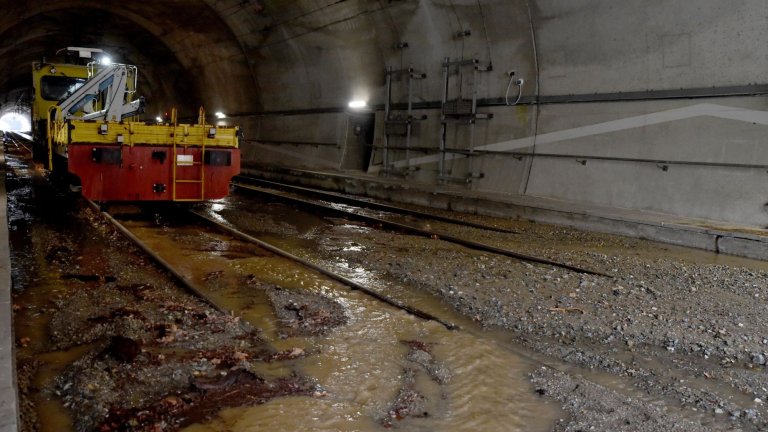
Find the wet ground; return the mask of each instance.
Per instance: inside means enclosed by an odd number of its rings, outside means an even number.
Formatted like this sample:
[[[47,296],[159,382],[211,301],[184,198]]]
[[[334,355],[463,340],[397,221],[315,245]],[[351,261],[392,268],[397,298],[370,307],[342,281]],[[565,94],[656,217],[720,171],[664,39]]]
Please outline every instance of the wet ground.
[[[278,349],[264,340],[260,330],[241,318],[219,310],[193,296],[117,234],[74,195],[51,186],[45,175],[18,158],[9,158],[8,190],[13,270],[13,294],[18,376],[23,431],[175,430],[212,419],[224,408],[259,405],[284,396],[324,397],[317,381],[292,369],[291,361],[300,354]],[[336,323],[323,323],[328,329]]]
[[[693,429],[689,420],[708,430],[761,430],[766,428],[764,402],[768,396],[764,370],[768,353],[768,329],[764,323],[768,276],[766,263],[681,248],[639,240],[518,221],[462,216],[476,221],[513,229],[520,234],[504,234],[390,215],[389,220],[413,224],[428,224],[430,229],[605,272],[614,278],[586,275],[474,251],[434,239],[397,235],[345,220],[326,218],[309,224],[310,216],[298,223],[294,208],[271,201],[254,202],[255,195],[230,197],[230,202],[212,206],[211,212],[257,235],[292,248],[293,252],[363,280],[375,279],[410,304],[420,304],[412,292],[428,292],[490,331],[498,331],[511,340],[541,355],[545,362],[608,372],[611,379],[601,375],[588,378],[602,386],[606,399],[633,397],[635,410],[607,408],[619,406],[612,402],[599,406],[574,403],[579,397],[578,391],[565,398],[554,390],[565,382],[559,374],[539,374],[537,383],[543,395],[559,400],[575,419],[562,428],[578,431],[589,409],[615,413],[588,417],[597,430],[643,430]],[[643,403],[659,406],[678,420],[664,419],[666,423],[652,423]],[[630,416],[623,427],[615,417]]]
[[[296,370],[315,379],[322,386],[323,400],[280,399],[261,406],[221,414],[217,419],[193,430],[239,430],[248,428],[371,431],[393,428],[416,431],[499,430],[550,430],[560,414],[556,404],[544,400],[535,393],[526,375],[535,369],[536,363],[504,348],[497,339],[446,329],[441,323],[416,317],[279,256],[253,250],[254,246],[242,243],[204,225],[193,223],[176,213],[149,219],[133,216],[120,216],[132,232],[174,266],[189,276],[213,301],[261,328],[263,337],[273,345],[299,353],[294,363]],[[467,321],[447,308],[428,292],[414,292],[408,302],[440,311],[447,321]],[[365,284],[381,290],[373,277]],[[303,239],[285,238],[290,242],[304,243]],[[519,410],[507,410],[511,403]]]
[[[111,208],[125,224],[216,304],[203,303],[126,242],[71,193],[52,188],[44,175],[12,157],[8,183],[14,271],[15,331],[24,428],[28,431],[157,430],[220,431],[261,430],[371,431],[393,429],[415,431],[442,430],[569,431],[764,430],[766,426],[768,327],[763,323],[768,265],[652,243],[525,222],[462,216],[516,230],[520,234],[506,234],[394,216],[398,222],[429,224],[431,229],[610,273],[613,278],[581,274],[467,249],[440,240],[402,235],[240,194],[198,210],[409,305],[461,326],[454,332],[433,321],[422,320],[250,244],[239,241],[169,209]]]
[[[250,428],[272,430],[550,430],[561,413],[556,404],[538,397],[527,377],[536,364],[505,348],[495,339],[450,331],[436,322],[422,320],[274,255],[163,211],[138,213],[119,209],[130,229],[160,253],[220,307],[235,312],[228,315],[188,294],[69,193],[51,188],[44,176],[19,164],[11,172],[14,194],[14,251],[17,346],[25,430],[59,431],[120,430],[242,430]],[[444,308],[436,298],[423,292],[420,301]]]

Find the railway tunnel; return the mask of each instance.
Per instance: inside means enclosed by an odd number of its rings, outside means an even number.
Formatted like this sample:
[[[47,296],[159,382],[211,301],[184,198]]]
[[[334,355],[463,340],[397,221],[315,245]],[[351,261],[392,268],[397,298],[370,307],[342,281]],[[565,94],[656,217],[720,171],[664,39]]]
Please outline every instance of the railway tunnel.
[[[768,331],[764,323],[768,281],[766,106],[766,4],[758,1],[460,0],[185,0],[154,2],[0,1],[0,129],[5,131],[0,317],[0,430],[351,430],[765,430],[768,426],[766,367]],[[44,167],[24,156],[31,130],[32,63],[49,60],[63,47],[102,48],[113,62],[138,66],[138,93],[147,100],[140,121],[160,119],[175,107],[182,122],[193,122],[203,105],[212,127],[239,127],[240,172],[227,198],[185,207],[122,203],[94,208],[56,186]],[[117,398],[122,385],[131,397]]]

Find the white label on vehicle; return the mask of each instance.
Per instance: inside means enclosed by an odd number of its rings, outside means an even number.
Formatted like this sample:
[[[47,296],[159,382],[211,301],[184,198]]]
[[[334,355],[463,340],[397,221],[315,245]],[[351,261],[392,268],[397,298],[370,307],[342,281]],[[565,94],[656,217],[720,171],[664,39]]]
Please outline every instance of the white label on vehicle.
[[[180,166],[187,166],[192,165],[194,164],[193,155],[184,155],[180,154],[178,155],[177,156],[177,165]]]

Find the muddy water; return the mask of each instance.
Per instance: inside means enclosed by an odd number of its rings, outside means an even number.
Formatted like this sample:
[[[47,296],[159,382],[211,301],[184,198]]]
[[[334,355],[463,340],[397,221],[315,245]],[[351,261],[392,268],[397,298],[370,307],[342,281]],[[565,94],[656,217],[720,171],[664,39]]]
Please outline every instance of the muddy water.
[[[18,347],[16,354],[18,362],[33,359],[40,364],[32,380],[32,385],[38,389],[46,389],[51,387],[54,380],[67,366],[78,359],[92,347],[84,346],[65,351],[45,352],[44,345],[48,335],[48,325],[52,316],[46,306],[52,306],[50,300],[66,292],[66,287],[55,283],[46,282],[33,285],[15,298],[15,302],[27,306],[24,310],[17,312],[15,318],[15,332],[18,337],[30,338],[29,346]],[[35,410],[40,421],[40,432],[55,432],[73,430],[72,418],[69,412],[52,392],[43,391],[35,395]],[[38,278],[44,281],[51,281],[55,279],[55,275],[39,274]]]
[[[518,352],[503,331],[481,330],[431,296],[346,262],[326,262],[325,266],[344,273],[348,277],[461,326],[464,330],[451,332],[437,324],[417,319],[261,250],[197,226],[177,227],[167,223],[129,222],[130,228],[206,291],[220,306],[230,309],[264,330],[265,337],[279,350],[300,347],[310,354],[305,358],[259,365],[261,374],[270,377],[285,376],[295,371],[314,378],[328,391],[324,398],[296,397],[277,399],[256,407],[225,410],[212,422],[187,428],[192,431],[290,430],[382,430],[381,420],[401,387],[407,349],[401,340],[418,340],[430,344],[434,358],[453,373],[451,381],[441,386],[422,375],[416,378],[416,389],[428,398],[428,417],[407,419],[394,425],[403,430],[552,430],[553,423],[563,415],[554,403],[535,395],[526,375],[537,365],[526,352]],[[323,229],[329,221],[279,205],[253,205],[250,199],[240,202],[234,197],[210,207],[209,214],[246,230],[301,256],[310,256],[319,245],[309,234]],[[280,339],[278,325],[264,292],[245,283],[249,275],[284,288],[321,293],[344,304],[349,322],[324,337]],[[44,431],[72,430],[70,416],[53,395],[45,395],[38,408]],[[74,350],[35,355],[44,364],[35,379],[41,388],[89,347]],[[42,308],[22,310],[16,317],[33,343],[21,353],[33,355],[38,341],[44,340],[48,312]],[[43,282],[60,278],[41,272],[34,276],[42,280],[19,297],[21,304],[45,304],[67,287]],[[717,262],[764,269],[765,263],[665,246],[668,254],[696,262]],[[559,364],[563,369],[638,398],[638,391],[627,387],[626,380],[602,373],[589,373]],[[266,212],[267,220],[284,226],[288,236],[260,235],[258,215]],[[369,228],[348,224],[349,241],[338,244],[338,248],[364,252],[352,234]],[[631,253],[659,255],[659,251],[637,247]]]
[[[283,204],[254,200],[253,196],[234,196],[210,207],[205,214],[231,224],[259,237],[269,236],[274,243],[298,255],[312,259],[312,250],[320,247],[320,242],[313,243],[331,222],[337,226],[335,232],[343,231],[348,233],[347,241],[342,237],[334,238],[334,246],[340,251],[353,251],[365,253],[364,247],[354,241],[355,233],[362,233],[370,228],[338,220],[322,219],[306,211],[302,222],[297,224],[297,210]],[[658,397],[651,397],[635,387],[626,379],[602,372],[588,371],[520,349],[515,343],[504,343],[510,339],[509,332],[480,329],[452,313],[444,303],[438,302],[420,291],[382,277],[356,265],[342,261],[336,260],[321,264],[352,279],[377,289],[404,302],[461,325],[468,332],[480,339],[493,340],[495,348],[518,353],[523,357],[539,360],[575,375],[582,375],[593,381],[628,397],[649,402],[676,413],[682,417],[704,425],[713,420],[707,413],[681,407],[679,402]],[[716,264],[757,269],[767,269],[768,263],[645,241],[628,239],[625,246],[609,244],[598,251],[605,254],[634,255],[645,258],[664,259],[701,264]],[[740,406],[752,406],[750,397],[735,389],[720,384],[715,386],[706,380],[691,380],[686,378],[679,383],[708,389]],[[565,245],[566,250],[581,251],[579,243]],[[520,236],[508,236],[516,242],[524,242]],[[274,232],[284,232],[293,235],[275,236]],[[594,249],[583,248],[584,251],[595,252]],[[332,242],[323,242],[326,248]],[[666,368],[657,367],[660,371]]]
[[[265,337],[279,349],[298,347],[310,354],[288,366],[315,379],[328,392],[324,398],[295,397],[278,399],[256,407],[224,410],[212,423],[189,427],[189,431],[263,430],[371,431],[383,429],[381,421],[386,415],[402,386],[408,348],[401,341],[420,341],[430,346],[434,359],[451,371],[452,378],[442,386],[424,375],[416,378],[415,389],[426,397],[426,416],[396,421],[396,426],[415,431],[491,430],[522,431],[551,430],[555,421],[562,416],[558,406],[535,394],[526,376],[537,364],[502,347],[493,338],[474,335],[464,331],[449,331],[439,324],[414,317],[294,264],[199,226],[185,227],[160,226],[153,222],[126,222],[128,228],[190,278],[220,306],[230,309],[264,330]],[[249,276],[288,289],[320,293],[339,302],[345,307],[348,323],[333,330],[327,336],[279,338],[276,319],[263,292],[244,283]],[[427,295],[411,292],[404,300],[457,321],[463,320],[452,314],[440,303]],[[266,373],[277,375],[290,372],[279,368]],[[356,279],[369,280],[370,275],[358,273]]]
[[[32,229],[32,225],[41,222],[34,217],[37,210],[36,198],[53,207],[60,202],[59,197],[37,192],[35,185],[43,182],[42,172],[33,166],[27,155],[6,153],[6,183],[8,190],[8,209],[9,237],[11,247],[13,298],[14,306],[23,305],[20,309],[14,311],[14,334],[17,340],[25,340],[15,348],[17,364],[34,360],[39,366],[30,378],[31,386],[37,389],[47,388],[66,366],[80,357],[90,347],[81,347],[67,351],[45,352],[45,342],[48,336],[47,329],[55,306],[51,301],[67,291],[67,287],[58,281],[58,275],[48,265],[37,249],[40,242],[40,232]],[[40,432],[52,432],[72,430],[72,418],[53,393],[36,390],[25,396],[35,401],[34,409],[38,417],[45,420],[40,425]],[[57,222],[48,220],[45,225]]]

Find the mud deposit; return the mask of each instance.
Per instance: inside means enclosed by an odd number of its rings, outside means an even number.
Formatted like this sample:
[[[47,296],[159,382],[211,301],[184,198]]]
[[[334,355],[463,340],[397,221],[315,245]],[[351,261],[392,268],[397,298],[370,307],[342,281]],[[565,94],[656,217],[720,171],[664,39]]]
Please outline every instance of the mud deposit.
[[[291,369],[290,363],[297,353],[278,350],[263,340],[260,331],[238,317],[224,313],[184,291],[177,284],[102,222],[100,217],[67,192],[51,187],[44,175],[13,159],[8,182],[14,277],[13,295],[19,390],[23,431],[83,431],[176,430],[191,424],[208,420],[225,408],[263,404],[275,398],[293,395],[319,395],[316,382]],[[264,374],[262,365],[284,363],[288,372],[282,375]],[[323,313],[321,309],[313,309],[305,319]],[[322,333],[325,321],[311,328]]]
[[[291,292],[276,286],[270,286],[266,288],[268,297],[273,307],[275,315],[280,321],[282,332],[280,337],[284,338],[296,336],[307,336],[324,334],[333,328],[347,322],[347,318],[344,313],[343,307],[337,302],[324,296],[306,292]]]
[[[379,421],[386,427],[391,428],[397,420],[401,420],[408,417],[429,417],[434,408],[434,405],[444,398],[429,398],[422,394],[416,386],[417,379],[421,375],[426,375],[436,389],[450,381],[450,372],[435,360],[428,345],[418,341],[402,341],[409,349],[406,355],[405,368],[402,375],[402,384],[397,395],[387,411],[386,416]]]

